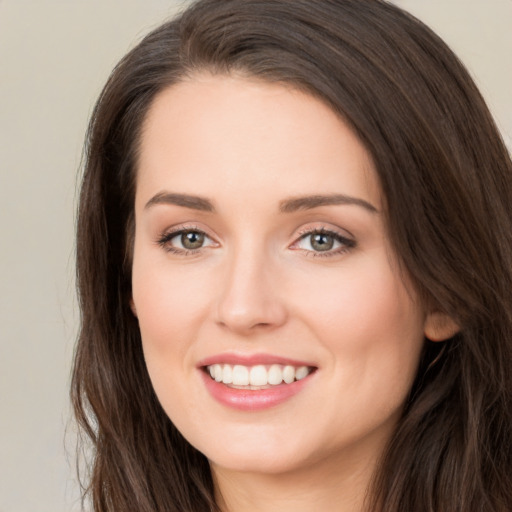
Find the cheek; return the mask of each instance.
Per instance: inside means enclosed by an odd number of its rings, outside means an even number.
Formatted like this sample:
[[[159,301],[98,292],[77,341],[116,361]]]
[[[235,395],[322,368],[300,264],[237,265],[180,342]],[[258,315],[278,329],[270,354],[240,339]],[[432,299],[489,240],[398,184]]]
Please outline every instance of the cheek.
[[[410,286],[403,281],[401,276],[384,257],[362,258],[342,271],[318,274],[315,286],[310,286],[307,294],[295,292],[302,317],[308,319],[310,330],[314,331],[326,349],[331,353],[333,364],[338,370],[344,386],[351,386],[354,382],[362,383],[370,389],[378,389],[386,380],[390,393],[394,385],[405,391],[414,378],[423,342],[423,332],[424,314]]]
[[[155,391],[164,409],[177,425],[194,417],[199,413],[193,405],[198,400],[193,397],[194,390],[186,383],[195,370],[193,355],[194,345],[199,336],[198,332],[201,326],[203,313],[207,309],[207,297],[205,286],[201,286],[196,272],[195,277],[184,272],[175,272],[167,265],[145,264],[144,259],[140,257],[134,263],[132,280],[133,288],[133,298],[137,313],[141,333],[144,356],[148,372]]]
[[[198,409],[192,405],[199,399],[194,394],[198,390],[189,386],[190,378],[195,379],[198,340],[205,337],[202,331],[207,324],[206,320],[212,309],[212,294],[217,285],[214,281],[216,274],[206,267],[201,269],[199,265],[170,265],[166,254],[158,255],[141,250],[135,253],[132,275],[133,300],[136,308],[146,366],[155,391],[164,409],[177,425],[194,418],[198,415]]]
[[[176,351],[180,348],[182,339],[193,337],[195,330],[199,329],[203,312],[207,310],[208,296],[208,284],[200,273],[196,272],[177,271],[168,265],[144,265],[143,259],[135,260],[132,281],[134,302],[144,345],[150,344],[163,351],[168,350]]]
[[[400,331],[405,335],[410,334],[411,329],[416,331],[421,327],[423,314],[411,289],[393,269],[384,257],[378,258],[361,258],[345,268],[335,269],[327,269],[327,272],[317,273],[315,282],[306,283],[310,276],[305,276],[302,294],[297,289],[295,297],[307,299],[303,303],[311,312],[311,318],[317,318],[320,324],[328,328],[338,329],[340,334],[348,330],[355,333],[372,332]],[[410,294],[406,286],[411,290]]]

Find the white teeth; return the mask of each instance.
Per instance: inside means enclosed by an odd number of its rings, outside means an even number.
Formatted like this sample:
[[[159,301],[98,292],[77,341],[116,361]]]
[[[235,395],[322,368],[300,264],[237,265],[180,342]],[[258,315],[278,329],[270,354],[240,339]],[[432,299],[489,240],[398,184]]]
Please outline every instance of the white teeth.
[[[217,382],[221,382],[223,377],[223,370],[221,366],[219,365],[214,365],[214,378]]]
[[[295,378],[296,380],[300,380],[304,378],[309,374],[309,370],[308,367],[304,366],[300,367],[295,370]]]
[[[223,373],[222,382],[225,384],[231,384],[233,381],[233,370],[231,366],[229,365],[224,365],[223,369]]]
[[[250,385],[255,386],[263,386],[268,384],[267,376],[267,372],[266,368],[262,365],[258,365],[251,368],[249,375],[249,381]]]
[[[249,371],[247,367],[239,365],[234,365],[232,373],[232,382],[234,385],[241,386],[249,385]]]
[[[269,367],[262,365],[257,365],[250,367],[241,365],[217,364],[207,366],[207,370],[213,380],[229,385],[238,386],[243,386],[260,387],[269,385],[274,386],[284,383],[289,384],[307,377],[312,371],[309,367],[305,366],[296,367],[289,365],[284,365],[274,364]]]
[[[282,369],[280,365],[275,364],[270,367],[270,368],[268,372],[268,384],[273,385],[280,385],[283,379],[282,376]]]
[[[288,384],[293,382],[295,379],[295,370],[293,366],[288,365],[284,367],[283,372],[283,378],[284,382]]]

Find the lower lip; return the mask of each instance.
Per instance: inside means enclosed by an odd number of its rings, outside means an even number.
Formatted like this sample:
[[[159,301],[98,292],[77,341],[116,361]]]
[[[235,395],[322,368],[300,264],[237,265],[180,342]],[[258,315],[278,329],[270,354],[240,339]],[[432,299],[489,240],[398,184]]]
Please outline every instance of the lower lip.
[[[264,389],[254,390],[232,388],[222,383],[216,381],[203,371],[201,371],[205,385],[212,397],[222,404],[231,408],[246,411],[258,411],[276,406],[290,399],[301,391],[310,379],[311,374],[307,377],[289,384],[283,384]]]

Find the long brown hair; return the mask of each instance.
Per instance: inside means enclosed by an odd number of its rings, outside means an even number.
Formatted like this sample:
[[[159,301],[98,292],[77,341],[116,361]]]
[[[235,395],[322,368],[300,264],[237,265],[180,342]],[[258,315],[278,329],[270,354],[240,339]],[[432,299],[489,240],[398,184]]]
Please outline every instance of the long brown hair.
[[[199,0],[177,18],[154,30],[118,64],[101,94],[90,123],[78,219],[77,250],[78,288],[82,319],[73,372],[72,397],[77,420],[92,443],[93,455],[85,487],[96,512],[196,512],[216,510],[208,460],[185,441],[158,403],[145,368],[138,325],[130,310],[134,193],[139,135],[145,114],[157,93],[201,69],[222,74],[239,72],[268,81],[288,83],[322,99],[352,127],[373,158],[385,199],[390,237],[402,265],[429,308],[447,313],[461,327],[458,334],[443,344],[426,341],[421,364],[402,417],[375,474],[368,496],[369,509],[390,512],[503,512],[512,510],[512,163],[485,104],[464,67],[440,39],[413,17],[382,0]]]

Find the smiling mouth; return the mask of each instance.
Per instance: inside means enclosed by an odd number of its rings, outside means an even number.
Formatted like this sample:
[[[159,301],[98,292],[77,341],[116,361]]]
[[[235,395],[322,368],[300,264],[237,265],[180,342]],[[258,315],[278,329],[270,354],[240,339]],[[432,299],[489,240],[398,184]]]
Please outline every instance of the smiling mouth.
[[[209,374],[212,379],[229,387],[236,389],[255,390],[266,389],[285,384],[290,384],[303,379],[315,371],[316,367],[303,366],[281,365],[280,364],[247,366],[242,365],[220,364],[214,364],[203,367],[204,371]]]

